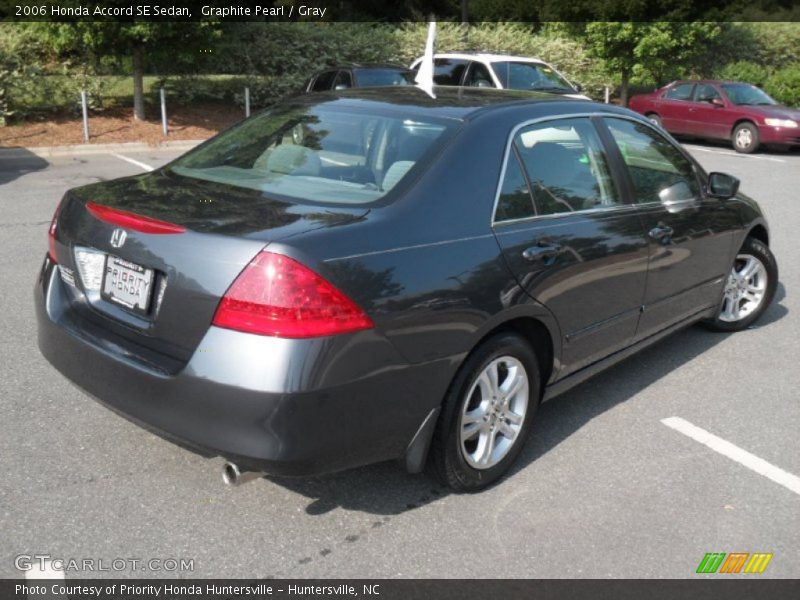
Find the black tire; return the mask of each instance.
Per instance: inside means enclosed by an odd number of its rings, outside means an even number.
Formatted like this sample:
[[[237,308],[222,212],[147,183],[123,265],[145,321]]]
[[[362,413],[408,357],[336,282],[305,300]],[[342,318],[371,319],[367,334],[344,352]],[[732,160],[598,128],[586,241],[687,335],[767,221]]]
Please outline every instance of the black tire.
[[[736,126],[733,131],[731,140],[733,147],[737,152],[747,154],[753,153],[758,150],[760,143],[759,133],[757,128],[752,122],[743,122]]]
[[[430,464],[441,483],[458,492],[473,492],[486,488],[498,480],[509,468],[522,450],[539,403],[541,386],[538,360],[534,351],[524,338],[514,333],[499,333],[486,340],[474,350],[459,370],[444,400],[441,414],[431,445]],[[475,399],[476,394],[483,395],[478,389],[470,396],[469,392],[477,385],[479,376],[497,360],[505,360],[510,357],[524,367],[528,385],[527,403],[523,419],[516,435],[508,446],[508,450],[496,464],[482,468],[475,468],[468,463],[461,441],[462,413]],[[495,436],[500,436],[501,423]],[[496,438],[502,443],[503,437]],[[505,376],[510,376],[510,369]]]
[[[727,300],[727,293],[729,282],[727,281],[717,314],[714,318],[705,323],[707,327],[715,331],[724,332],[734,332],[746,329],[759,319],[768,308],[774,297],[778,281],[778,268],[776,260],[769,248],[762,242],[752,237],[748,237],[739,251],[730,272],[737,270],[737,264],[742,262],[741,256],[751,256],[756,258],[763,266],[766,273],[766,282],[764,286],[764,294],[758,306],[740,319],[732,321],[723,318]]]
[[[655,113],[649,113],[645,115],[648,120],[655,125],[662,129],[663,129],[663,125],[660,116]]]

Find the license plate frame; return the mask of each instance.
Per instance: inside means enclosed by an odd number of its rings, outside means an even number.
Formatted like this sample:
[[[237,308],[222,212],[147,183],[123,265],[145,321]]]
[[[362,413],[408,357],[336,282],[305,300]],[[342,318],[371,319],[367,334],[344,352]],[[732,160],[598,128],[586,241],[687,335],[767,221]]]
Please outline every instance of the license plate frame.
[[[101,295],[103,299],[143,316],[149,313],[153,292],[155,276],[154,270],[114,255],[107,254],[105,261],[101,291]]]

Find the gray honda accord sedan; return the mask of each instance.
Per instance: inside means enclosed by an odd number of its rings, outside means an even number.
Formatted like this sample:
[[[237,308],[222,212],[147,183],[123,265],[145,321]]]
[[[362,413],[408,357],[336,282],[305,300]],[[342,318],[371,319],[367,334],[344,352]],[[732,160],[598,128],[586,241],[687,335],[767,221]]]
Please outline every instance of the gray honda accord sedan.
[[[557,96],[493,90],[437,89],[435,99],[413,86],[306,95],[251,117],[154,172],[72,189],[61,200],[49,229],[49,246],[35,290],[39,348],[57,370],[103,404],[162,436],[202,454],[226,459],[225,479],[235,483],[248,474],[311,475],[397,458],[412,473],[428,467],[455,490],[479,490],[497,480],[520,454],[539,404],[665,336],[698,321],[719,332],[745,329],[763,314],[774,296],[778,274],[763,213],[730,175],[705,172],[672,138],[630,110]]]

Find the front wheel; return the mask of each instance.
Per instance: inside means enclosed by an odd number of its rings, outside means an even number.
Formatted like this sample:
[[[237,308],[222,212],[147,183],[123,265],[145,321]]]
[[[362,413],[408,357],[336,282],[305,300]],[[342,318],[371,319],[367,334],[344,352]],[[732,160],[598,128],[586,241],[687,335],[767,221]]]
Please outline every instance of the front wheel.
[[[758,129],[753,123],[745,122],[737,126],[734,130],[732,136],[732,143],[735,150],[741,153],[754,153],[758,148],[760,143]]]
[[[778,280],[778,271],[776,259],[768,247],[760,241],[749,237],[739,251],[726,281],[722,300],[717,315],[708,325],[716,331],[731,332],[743,330],[750,326],[766,311],[774,296]]]
[[[521,336],[511,333],[502,333],[489,338],[475,350],[460,369],[443,404],[443,411],[435,433],[431,449],[432,464],[441,482],[457,491],[477,491],[491,485],[507,471],[522,449],[540,398],[540,387],[538,361],[532,348]]]

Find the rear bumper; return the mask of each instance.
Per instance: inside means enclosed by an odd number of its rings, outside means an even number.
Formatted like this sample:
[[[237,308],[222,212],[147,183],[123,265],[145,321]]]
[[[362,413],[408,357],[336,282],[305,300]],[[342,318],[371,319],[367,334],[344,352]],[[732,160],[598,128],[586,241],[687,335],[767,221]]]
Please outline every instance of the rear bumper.
[[[159,435],[205,456],[221,456],[245,468],[280,475],[309,475],[330,472],[402,456],[428,413],[440,403],[447,385],[445,364],[408,365],[399,360],[391,345],[375,332],[364,332],[361,343],[332,343],[331,338],[316,340],[289,340],[251,335],[211,327],[187,365],[175,375],[157,371],[99,338],[71,318],[56,266],[46,261],[35,290],[39,348],[47,360],[71,381],[106,406]],[[359,360],[356,352],[361,346],[373,359]]]

